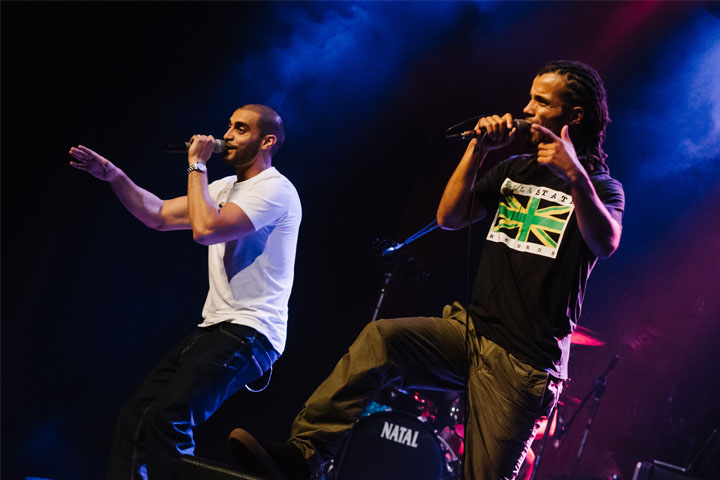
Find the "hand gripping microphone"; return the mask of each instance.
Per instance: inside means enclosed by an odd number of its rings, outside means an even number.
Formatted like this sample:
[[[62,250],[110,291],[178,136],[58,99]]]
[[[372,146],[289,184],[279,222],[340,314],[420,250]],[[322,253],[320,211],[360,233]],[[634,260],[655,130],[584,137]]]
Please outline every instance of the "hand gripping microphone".
[[[468,130],[452,134],[446,133],[445,138],[448,139],[457,139],[462,140],[478,138],[486,133],[486,128],[482,127],[479,131],[473,130]],[[517,129],[517,134],[523,136],[527,136],[530,130],[531,124],[525,120],[515,119],[512,122],[513,127]],[[455,127],[451,127],[449,130],[453,129]]]
[[[191,145],[191,142],[183,142],[185,143],[171,144],[167,145],[162,151],[164,153],[180,154],[187,153]],[[221,153],[225,152],[226,148],[225,140],[219,139],[215,139],[215,143],[213,153]]]

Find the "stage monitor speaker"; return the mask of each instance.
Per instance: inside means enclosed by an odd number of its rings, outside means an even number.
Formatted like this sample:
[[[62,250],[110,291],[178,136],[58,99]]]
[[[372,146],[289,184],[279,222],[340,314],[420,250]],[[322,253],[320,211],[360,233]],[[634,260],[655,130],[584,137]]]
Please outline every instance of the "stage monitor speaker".
[[[173,476],[173,480],[265,480],[264,478],[244,473],[234,470],[230,467],[217,462],[192,456],[184,456],[181,460],[180,465]]]
[[[699,480],[695,477],[692,477],[679,471],[673,471],[672,469],[658,465],[652,462],[641,461],[637,463],[632,479],[633,480]]]

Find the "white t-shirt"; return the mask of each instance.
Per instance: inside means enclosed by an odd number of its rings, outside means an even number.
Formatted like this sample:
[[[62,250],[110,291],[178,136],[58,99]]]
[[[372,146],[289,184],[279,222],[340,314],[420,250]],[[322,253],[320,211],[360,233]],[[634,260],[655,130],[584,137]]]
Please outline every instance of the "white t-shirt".
[[[289,180],[272,167],[249,179],[236,183],[237,176],[229,176],[211,183],[209,187],[210,196],[221,207],[228,202],[235,203],[246,213],[255,228],[255,232],[238,240],[208,246],[209,290],[202,314],[204,320],[199,326],[204,327],[226,321],[251,327],[266,336],[278,353],[283,353],[286,340],[288,313],[288,302],[293,281],[295,256],[298,232],[301,219],[301,205],[297,192]]]

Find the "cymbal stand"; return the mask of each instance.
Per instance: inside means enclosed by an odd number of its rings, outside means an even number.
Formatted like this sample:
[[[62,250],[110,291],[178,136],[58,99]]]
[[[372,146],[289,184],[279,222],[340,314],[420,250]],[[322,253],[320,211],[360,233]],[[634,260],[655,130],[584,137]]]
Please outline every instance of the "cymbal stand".
[[[558,414],[557,409],[557,402],[551,410],[548,416],[548,420],[545,428],[546,428],[543,440],[540,444],[539,447],[535,453],[535,459],[533,463],[533,469],[529,480],[534,480],[537,474],[541,464],[541,461],[543,457],[543,453],[550,437],[551,426],[553,422],[553,417]]]
[[[569,429],[588,400],[592,397],[593,401],[580,444],[576,458],[574,468],[570,480],[575,480],[590,431],[598,410],[600,402],[607,386],[606,378],[608,374],[615,366],[620,359],[620,355],[616,354],[604,372],[596,379],[592,388],[583,399],[579,407],[569,421],[562,427],[555,444],[558,449],[562,442],[563,437]]]

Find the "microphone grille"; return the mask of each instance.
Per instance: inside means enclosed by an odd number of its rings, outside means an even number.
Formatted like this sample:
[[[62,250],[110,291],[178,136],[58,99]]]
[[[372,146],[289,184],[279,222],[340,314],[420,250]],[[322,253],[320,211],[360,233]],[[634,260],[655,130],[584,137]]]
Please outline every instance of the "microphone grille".
[[[517,119],[512,121],[517,130],[517,134],[524,136],[528,136],[530,129],[531,124],[527,121],[525,120]]]

